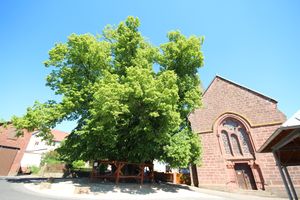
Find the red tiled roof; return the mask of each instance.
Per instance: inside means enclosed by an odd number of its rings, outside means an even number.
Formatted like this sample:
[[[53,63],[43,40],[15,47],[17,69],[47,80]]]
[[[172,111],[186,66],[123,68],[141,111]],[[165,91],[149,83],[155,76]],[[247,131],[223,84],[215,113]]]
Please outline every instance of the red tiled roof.
[[[66,138],[69,134],[70,133],[63,132],[59,130],[53,130],[55,129],[51,130],[51,134],[52,133],[54,137],[53,140],[56,141],[60,142],[61,141]]]

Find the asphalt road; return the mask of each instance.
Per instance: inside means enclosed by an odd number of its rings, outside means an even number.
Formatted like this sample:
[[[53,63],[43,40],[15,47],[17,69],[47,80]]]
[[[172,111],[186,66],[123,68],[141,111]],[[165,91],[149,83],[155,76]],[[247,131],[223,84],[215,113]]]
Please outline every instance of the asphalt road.
[[[59,200],[82,200],[87,199],[91,200],[91,198],[66,198],[67,197],[61,198],[63,197],[48,196],[38,193],[36,193],[26,189],[23,185],[26,181],[26,179],[19,179],[15,178],[11,179],[0,178],[0,200]],[[201,194],[199,198],[193,198],[189,200],[221,200],[226,198],[209,196],[211,198],[207,198],[208,196],[205,197]],[[108,195],[106,198],[98,198],[101,199],[110,199]],[[32,179],[28,179],[28,181],[32,182],[33,180]],[[167,197],[162,199],[167,200]],[[178,200],[180,199],[182,200],[182,198],[178,198]]]
[[[51,198],[43,196],[42,196],[39,194],[31,192],[24,188],[23,184],[24,183],[15,179],[10,180],[0,179],[0,199],[3,200],[42,200],[40,199],[47,200],[57,200],[57,198]]]
[[[24,187],[24,183],[28,182],[39,181],[41,180],[37,179],[33,179],[31,178],[27,179],[21,178],[23,179],[15,178],[8,179],[6,178],[0,177],[0,200],[90,200],[94,199],[103,200],[111,200],[111,198],[107,195],[95,197],[88,198],[74,197],[63,197],[49,196],[45,194],[39,193],[34,192],[29,190]],[[278,198],[270,198],[254,196],[248,196],[231,193],[224,193],[215,191],[211,191],[210,193],[200,191],[192,198],[185,198],[179,195],[181,194],[179,192],[174,199],[174,196],[167,197],[165,196],[161,198],[164,200],[180,200],[184,199],[193,200],[236,200],[242,199],[261,200],[272,200]],[[133,199],[146,200],[150,200],[146,195],[143,197],[136,198],[131,196],[130,200]],[[122,199],[123,200],[122,195],[118,200]],[[153,200],[155,199],[150,199]]]

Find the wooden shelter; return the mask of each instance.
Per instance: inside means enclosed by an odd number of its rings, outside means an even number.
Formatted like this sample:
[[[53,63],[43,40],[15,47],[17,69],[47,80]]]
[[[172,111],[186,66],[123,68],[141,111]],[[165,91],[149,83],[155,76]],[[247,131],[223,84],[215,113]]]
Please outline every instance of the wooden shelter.
[[[150,180],[148,181],[153,182],[154,177],[153,164],[151,163],[133,163],[121,161],[99,160],[93,162],[93,169],[91,173],[91,179],[93,180],[97,179],[112,180],[117,184],[119,183],[120,179],[128,179],[135,180],[143,184],[145,180]]]
[[[293,182],[289,174],[287,167],[290,166],[300,166],[300,110],[295,114],[274,132],[262,146],[257,152],[264,153],[272,152],[274,156],[279,170],[289,197],[289,199],[293,199],[298,200],[297,194],[295,190]]]

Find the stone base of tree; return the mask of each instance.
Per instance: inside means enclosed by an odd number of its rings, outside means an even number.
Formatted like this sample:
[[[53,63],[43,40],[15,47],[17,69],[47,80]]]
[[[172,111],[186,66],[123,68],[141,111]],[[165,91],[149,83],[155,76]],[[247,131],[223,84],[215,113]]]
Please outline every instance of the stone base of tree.
[[[55,178],[60,178],[64,177],[64,173],[44,173],[43,172],[42,177],[48,178],[52,178],[50,177]]]
[[[88,187],[76,187],[75,185],[75,188],[74,193],[77,194],[89,194],[90,192],[90,188]]]
[[[51,189],[51,183],[47,182],[44,182],[40,183],[40,187],[41,191],[43,189]]]
[[[43,177],[49,178],[50,177],[56,178],[60,178],[64,177],[64,175],[66,171],[66,169],[65,164],[61,163],[57,164],[47,164],[42,167],[40,171],[40,175]]]

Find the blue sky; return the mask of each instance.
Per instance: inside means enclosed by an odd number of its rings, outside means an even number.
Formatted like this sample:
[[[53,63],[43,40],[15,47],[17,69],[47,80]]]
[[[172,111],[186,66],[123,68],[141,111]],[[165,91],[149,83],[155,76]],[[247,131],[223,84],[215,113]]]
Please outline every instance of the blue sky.
[[[217,1],[183,0],[185,1],[167,0],[162,1],[158,0],[144,1],[133,0],[121,1],[62,0],[34,1],[16,1],[2,0],[0,4],[0,51],[1,69],[0,87],[1,91],[0,106],[0,118],[7,120],[13,115],[21,115],[25,113],[27,107],[32,105],[35,100],[43,102],[54,97],[53,92],[45,86],[45,77],[50,71],[41,64],[48,58],[48,52],[56,42],[64,42],[71,33],[88,33],[96,34],[101,32],[106,24],[117,24],[130,15],[139,17],[141,23],[140,32],[154,44],[158,45],[167,41],[166,35],[169,30],[179,30],[186,35],[196,35],[205,37],[203,48],[205,59],[205,66],[199,70],[200,78],[205,89],[217,74],[264,94],[278,101],[278,107],[289,117],[300,108],[300,11],[300,1],[266,1],[255,0],[243,1],[239,0]],[[66,123],[57,127],[65,131],[70,131],[73,123]]]

